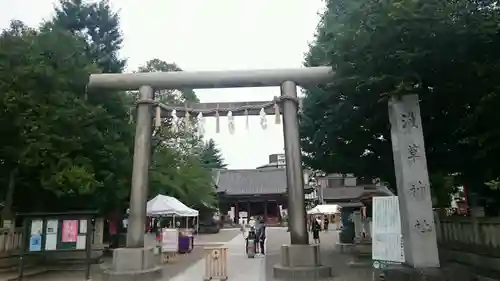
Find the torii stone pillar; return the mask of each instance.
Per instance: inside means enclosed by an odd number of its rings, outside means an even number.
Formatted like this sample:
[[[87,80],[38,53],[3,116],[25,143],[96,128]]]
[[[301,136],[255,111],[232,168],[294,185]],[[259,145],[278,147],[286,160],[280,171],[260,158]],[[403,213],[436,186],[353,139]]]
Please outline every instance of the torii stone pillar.
[[[275,277],[288,279],[313,280],[331,276],[331,268],[320,264],[319,245],[309,245],[305,213],[303,176],[297,114],[298,106],[296,85],[302,86],[323,84],[333,80],[334,73],[330,67],[310,67],[312,68],[242,71],[167,72],[116,74],[91,74],[88,89],[139,90],[141,99],[138,105],[130,206],[130,215],[127,237],[127,248],[114,250],[112,268],[105,273],[107,280],[141,280],[145,281],[161,279],[161,269],[156,265],[152,249],[144,249],[144,241],[146,213],[146,202],[148,191],[148,170],[150,150],[152,117],[151,112],[153,89],[214,88],[257,87],[281,86],[281,95],[285,97],[282,107],[286,163],[286,170],[291,244],[282,246],[282,262],[274,267]]]

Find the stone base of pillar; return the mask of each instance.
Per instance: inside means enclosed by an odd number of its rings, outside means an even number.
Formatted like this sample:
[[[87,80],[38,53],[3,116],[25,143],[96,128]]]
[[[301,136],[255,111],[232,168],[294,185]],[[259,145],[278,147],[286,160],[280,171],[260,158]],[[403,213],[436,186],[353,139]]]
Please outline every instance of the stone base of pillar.
[[[319,245],[283,245],[281,249],[281,263],[274,266],[273,271],[274,278],[281,280],[303,280],[305,281],[320,280],[327,278],[332,277],[332,268],[321,264],[320,255],[320,250]]]
[[[104,270],[103,275],[103,281],[158,281],[162,279],[162,271],[161,267],[157,266],[157,259],[154,254],[153,248],[121,248],[113,250],[113,260],[111,268]]]
[[[366,255],[364,254],[369,255],[371,256],[372,252],[372,244],[371,240],[360,240],[354,243],[355,253],[357,254]]]
[[[447,270],[440,268],[413,268],[403,265],[397,266],[391,266],[382,270],[382,274],[380,276],[381,280],[388,281],[446,281],[450,280],[457,281],[468,281],[475,280],[473,274],[469,272],[458,270]]]
[[[354,267],[372,267],[372,245],[371,240],[361,239],[355,239],[356,243],[354,245],[353,256],[351,261],[349,262],[349,266]]]
[[[353,243],[337,243],[335,249],[338,253],[347,254],[351,254],[355,252],[355,244]]]
[[[362,236],[358,236],[354,238],[354,242],[357,244],[360,243],[370,243],[371,245],[372,241],[371,237],[365,236],[367,237]]]

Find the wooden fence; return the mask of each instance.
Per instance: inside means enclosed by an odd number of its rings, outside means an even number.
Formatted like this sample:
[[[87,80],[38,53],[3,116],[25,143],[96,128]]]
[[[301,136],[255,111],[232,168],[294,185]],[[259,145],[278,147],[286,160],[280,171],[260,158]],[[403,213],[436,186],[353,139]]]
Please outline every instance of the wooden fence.
[[[0,228],[0,256],[5,255],[7,255],[11,253],[19,251],[21,249],[22,241],[22,228],[16,228],[13,233],[9,233],[9,228]]]
[[[469,217],[446,217],[436,219],[436,231],[439,248],[440,257],[442,264],[447,263],[464,266],[467,268],[467,272],[471,272],[479,276],[486,277],[490,280],[500,280],[500,218],[479,218],[473,219]]]
[[[498,256],[500,257],[500,218],[477,218],[473,220],[469,217],[445,217],[436,221],[437,225],[437,230],[436,228],[438,242],[441,247],[474,253]]]

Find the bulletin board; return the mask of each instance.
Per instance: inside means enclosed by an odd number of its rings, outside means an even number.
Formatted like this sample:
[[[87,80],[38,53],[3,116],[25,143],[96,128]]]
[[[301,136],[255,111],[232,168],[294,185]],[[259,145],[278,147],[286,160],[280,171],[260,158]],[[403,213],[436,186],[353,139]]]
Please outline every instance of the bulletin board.
[[[51,251],[58,250],[85,250],[89,219],[63,218],[65,219],[53,218],[49,218],[37,219],[29,219],[27,226],[27,244],[29,245],[26,250],[29,252]]]
[[[24,273],[24,254],[30,254],[43,253],[55,251],[86,251],[85,259],[87,264],[85,275],[87,279],[90,278],[90,270],[92,246],[92,233],[93,229],[92,220],[97,217],[98,213],[97,211],[85,212],[57,213],[38,213],[18,214],[15,216],[23,221],[23,236],[22,250],[20,256],[19,273],[18,280],[22,280]]]

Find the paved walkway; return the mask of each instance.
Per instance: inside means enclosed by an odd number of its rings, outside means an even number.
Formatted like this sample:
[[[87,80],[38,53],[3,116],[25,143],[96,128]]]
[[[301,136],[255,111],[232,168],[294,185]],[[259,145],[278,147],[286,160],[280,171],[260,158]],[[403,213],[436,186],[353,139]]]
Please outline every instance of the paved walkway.
[[[351,255],[337,253],[335,250],[336,245],[338,241],[338,232],[334,230],[320,233],[321,242],[320,246],[321,250],[321,260],[322,264],[332,266],[334,277],[327,281],[372,281],[372,268],[353,268],[348,265],[352,260]],[[268,232],[268,240],[267,242],[268,252],[266,256],[265,274],[265,278],[258,281],[276,281],[273,277],[273,265],[280,263],[280,251],[281,245],[290,243],[289,232],[286,231],[286,228],[270,228]],[[310,238],[312,242],[312,238],[310,234]]]
[[[273,277],[272,270],[273,266],[280,262],[280,251],[281,245],[289,243],[289,234],[285,228],[280,228],[268,227],[268,238],[266,242],[267,252],[265,256],[261,256],[251,259],[246,257],[243,237],[239,235],[224,245],[228,247],[228,281],[276,281]],[[322,263],[333,266],[334,277],[327,281],[367,281],[372,280],[372,272],[371,268],[352,268],[347,265],[351,260],[351,256],[335,253],[335,247],[338,235],[336,231],[330,231],[321,233],[321,245]],[[205,272],[205,265],[203,259],[170,280],[172,281],[191,281],[202,280]]]
[[[222,229],[218,234],[200,234],[195,237],[195,248],[191,253],[178,256],[178,260],[174,263],[163,265],[164,276],[164,280],[171,280],[176,276],[180,275],[203,258],[203,245],[221,245],[230,241],[236,236],[241,236],[239,229]],[[28,276],[22,279],[25,281],[84,281],[84,272],[81,270],[51,272],[34,276]],[[92,272],[92,281],[99,281],[102,279],[100,275],[100,265],[94,265]],[[111,261],[111,258],[105,258],[103,266],[108,266]],[[0,281],[10,280],[6,278],[0,274]],[[193,279],[193,281],[202,281],[202,274],[199,278]],[[14,271],[10,276],[14,278],[17,275]]]
[[[265,280],[265,257],[257,257],[253,259],[246,258],[245,247],[245,241],[242,235],[238,235],[229,242],[224,245],[228,248],[228,258],[227,262],[228,274],[228,280],[243,281],[260,281]],[[169,281],[195,281],[197,280],[202,281],[205,274],[205,264],[204,260],[200,260],[185,271]]]
[[[281,245],[289,243],[289,234],[285,228],[273,227],[269,227],[266,244],[266,255],[257,257],[253,259],[247,258],[245,252],[245,241],[239,230],[223,230],[220,234],[204,235],[200,235],[197,240],[197,244],[199,245],[193,253],[187,255],[183,255],[183,260],[164,266],[164,277],[162,281],[202,281],[205,274],[205,264],[202,258],[203,254],[203,245],[210,246],[216,244],[228,246],[228,281],[276,281],[273,277],[272,270],[273,266],[280,262],[280,249]],[[321,247],[322,263],[333,267],[334,277],[327,281],[368,281],[372,280],[372,272],[371,268],[352,268],[347,265],[351,260],[351,256],[339,254],[335,250],[338,235],[336,231],[321,232]],[[79,281],[83,280],[83,276],[82,272],[58,272],[24,279],[27,281]],[[97,281],[101,280],[99,276],[93,274],[93,280]]]

